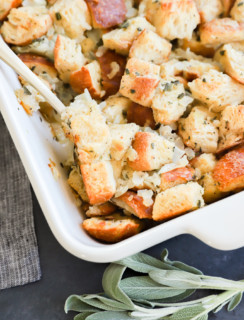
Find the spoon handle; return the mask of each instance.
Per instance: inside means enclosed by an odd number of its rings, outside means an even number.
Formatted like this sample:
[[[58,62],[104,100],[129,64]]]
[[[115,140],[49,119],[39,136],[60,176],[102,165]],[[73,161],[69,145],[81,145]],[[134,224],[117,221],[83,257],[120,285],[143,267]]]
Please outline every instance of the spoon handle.
[[[54,93],[52,93],[50,89],[27,67],[7,45],[0,36],[0,59],[1,59],[7,64],[11,67],[20,75],[31,85],[43,96],[58,113],[61,113],[65,108],[64,104],[60,101]]]

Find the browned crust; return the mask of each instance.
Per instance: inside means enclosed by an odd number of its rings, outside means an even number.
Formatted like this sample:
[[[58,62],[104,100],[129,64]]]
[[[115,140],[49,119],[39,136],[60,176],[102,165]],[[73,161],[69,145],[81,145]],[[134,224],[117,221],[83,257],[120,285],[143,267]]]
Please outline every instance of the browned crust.
[[[135,78],[132,86],[130,90],[131,92],[133,91],[134,92],[132,101],[133,100],[136,102],[141,102],[139,101],[147,100],[151,97],[152,93],[157,87],[159,83],[159,80],[146,77],[138,77],[136,78]]]
[[[217,163],[213,171],[213,176],[214,180],[218,183],[218,189],[223,192],[226,192],[238,189],[244,188],[244,146],[243,146],[229,152],[222,157]]]
[[[117,199],[124,202],[126,205],[130,207],[132,213],[141,219],[152,219],[152,217],[153,203],[152,205],[148,207],[143,204],[143,198],[139,196],[134,192],[130,191],[128,191],[118,198]]]
[[[13,0],[9,9],[9,10],[6,11],[2,13],[2,16],[0,13],[0,21],[4,20],[7,16],[12,8],[16,8],[20,6],[22,4],[22,0]]]
[[[155,129],[156,125],[156,123],[153,116],[153,112],[151,108],[145,107],[139,104],[132,102],[134,103],[131,103],[127,111],[127,119],[128,123],[135,123],[140,126],[148,126],[152,128],[153,129]]]
[[[139,171],[146,171],[150,170],[150,164],[147,158],[147,151],[151,134],[147,132],[138,132],[135,134],[135,138],[132,144],[133,149],[136,150],[137,154],[137,158],[133,161],[128,161],[128,165],[134,170]]]
[[[167,189],[175,186],[181,184],[186,183],[189,181],[194,180],[195,176],[195,171],[193,168],[189,167],[184,167],[180,168],[177,168],[168,172],[163,173],[161,176],[161,182],[160,187],[163,191]]]
[[[89,200],[89,204],[100,204],[109,201],[115,193],[115,188],[111,185],[110,180],[109,173],[106,166],[103,162],[96,162],[98,163],[86,164],[80,165],[81,172],[85,187]]]
[[[93,97],[91,98],[97,99],[101,97],[101,93],[99,92],[94,88],[92,78],[90,72],[86,67],[87,66],[83,66],[80,70],[73,72],[70,77],[70,84],[73,90],[77,93],[83,93],[85,89],[88,89],[90,94]]]
[[[123,0],[85,0],[88,6],[92,19],[93,27],[96,28],[109,28],[117,25],[121,23],[125,20],[126,16],[126,10],[125,1]]]
[[[84,220],[82,226],[90,235],[96,239],[109,243],[114,243],[130,237],[137,234],[141,231],[142,227],[142,222],[137,219],[133,218],[125,218],[121,221],[119,225],[115,222],[122,217],[115,217],[111,216],[110,218],[93,218]],[[126,221],[127,223],[123,222]]]
[[[53,77],[55,77],[57,76],[57,72],[54,66],[53,62],[52,62],[46,58],[38,55],[27,53],[23,53],[18,55],[18,56],[34,73],[35,71],[35,69],[34,68],[39,66],[45,71]]]
[[[101,57],[98,57],[98,61],[100,65],[101,71],[102,84],[103,90],[107,91],[106,92],[106,96],[105,97],[116,94],[118,92],[120,85],[121,79],[124,73],[126,63],[126,59],[123,55],[118,54],[111,50],[107,50]],[[120,69],[116,74],[111,80],[108,76],[112,70],[111,65],[112,62],[115,62],[119,65]]]

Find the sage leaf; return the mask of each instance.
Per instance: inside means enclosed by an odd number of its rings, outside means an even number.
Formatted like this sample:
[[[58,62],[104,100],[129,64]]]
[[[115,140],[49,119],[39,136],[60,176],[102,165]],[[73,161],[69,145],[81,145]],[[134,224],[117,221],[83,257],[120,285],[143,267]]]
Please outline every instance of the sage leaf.
[[[169,320],[198,320],[202,318],[200,317],[206,316],[201,314],[208,311],[202,306],[194,306],[192,307],[188,307],[180,310],[175,313],[171,316],[170,315]],[[199,318],[198,316],[199,314]]]
[[[68,297],[65,303],[65,305],[64,309],[67,314],[68,311],[85,312],[95,312],[99,311],[99,309],[95,307],[93,307],[82,301],[82,300],[81,296],[76,295],[72,295]]]
[[[206,315],[201,316],[195,320],[208,320],[208,314],[204,314]]]
[[[87,317],[93,313],[81,313],[77,315],[74,317],[74,320],[86,320]]]
[[[95,313],[87,317],[86,320],[131,320],[131,318],[128,314],[127,312],[117,312],[105,311],[103,312]]]
[[[225,301],[212,311],[214,312],[212,313],[216,313],[222,310],[223,307],[227,305],[230,301],[231,300],[226,300],[228,301]]]
[[[147,273],[153,270],[163,269],[168,270],[175,270],[176,268],[165,263],[155,258],[150,256],[143,253],[139,253],[137,254],[132,256],[115,262],[116,263],[127,267],[137,272],[143,273]]]
[[[133,277],[127,278],[122,280],[120,284],[121,289],[132,299],[141,299],[150,300],[163,299],[171,297],[178,296],[186,291],[184,290],[171,288],[163,286],[157,283],[151,279],[147,276],[142,276],[138,277]]]
[[[203,273],[201,271],[194,267],[188,265],[182,262],[176,261],[170,261],[168,258],[168,250],[166,249],[164,249],[161,255],[161,258],[163,262],[168,264],[178,269],[195,274],[202,275]]]
[[[85,295],[83,296],[84,302],[89,303],[89,301],[94,301],[98,300],[103,304],[101,305],[104,310],[111,310],[114,309],[114,311],[119,311],[126,310],[128,309],[127,305],[124,304],[115,300],[111,299],[101,295],[97,295],[93,294],[94,295]],[[108,309],[105,309],[106,307],[107,305],[107,308]],[[108,308],[109,307],[111,307],[111,309]]]
[[[238,306],[242,299],[243,293],[244,292],[240,292],[236,294],[230,301],[227,308],[228,311],[232,311]]]
[[[119,286],[120,281],[126,268],[126,267],[120,265],[114,264],[110,264],[106,269],[103,276],[102,283],[103,288],[106,295],[116,300],[121,302],[126,305],[128,310],[134,310],[134,305],[130,298],[123,292]]]
[[[159,271],[153,270],[149,272],[149,274],[150,278],[156,282],[161,284],[175,288],[186,289],[196,289],[201,287],[202,283],[202,281],[200,275],[197,275],[189,273],[184,271],[172,270],[161,270]]]

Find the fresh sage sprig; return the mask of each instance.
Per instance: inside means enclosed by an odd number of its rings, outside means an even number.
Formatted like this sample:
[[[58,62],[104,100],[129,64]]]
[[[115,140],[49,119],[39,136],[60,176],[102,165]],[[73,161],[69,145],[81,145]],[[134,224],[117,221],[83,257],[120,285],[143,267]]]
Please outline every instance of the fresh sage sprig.
[[[168,250],[164,250],[159,260],[148,255],[140,253],[113,263],[108,266],[104,273],[102,281],[104,292],[99,294],[87,295],[72,295],[66,300],[65,307],[65,312],[71,311],[75,311],[79,313],[73,320],[129,320],[134,319],[157,320],[208,320],[208,314],[212,311],[216,313],[226,306],[228,311],[232,311],[240,303],[244,289],[244,281],[233,281],[217,277],[205,276],[197,269],[181,262],[168,260]],[[212,295],[196,300],[180,302],[194,293],[198,289],[211,289],[223,291],[222,293]],[[122,279],[126,268],[128,268],[142,274],[141,275]]]

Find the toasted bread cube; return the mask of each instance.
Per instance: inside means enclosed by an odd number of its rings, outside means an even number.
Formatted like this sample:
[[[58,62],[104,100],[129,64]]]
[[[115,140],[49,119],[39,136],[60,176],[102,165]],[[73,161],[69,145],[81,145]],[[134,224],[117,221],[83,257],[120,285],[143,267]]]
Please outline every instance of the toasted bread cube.
[[[136,124],[132,123],[133,124],[112,124],[109,126],[111,135],[112,141],[110,152],[112,160],[118,160],[116,161],[122,160],[126,152],[131,145],[132,141],[133,140],[136,133],[139,129],[139,128]]]
[[[129,109],[129,108],[132,103],[128,98],[116,95],[112,96],[110,96],[106,101],[106,105],[102,110],[103,113],[106,118],[107,123],[122,124],[127,123],[127,113]]]
[[[219,17],[220,15],[223,11],[223,6],[221,0],[212,0],[208,1],[204,0],[196,0],[196,5],[200,15],[201,21],[201,23],[207,22]]]
[[[207,46],[201,43],[203,42],[200,41],[200,37],[197,36],[195,32],[194,32],[192,37],[189,41],[189,39],[183,39],[178,41],[181,48],[185,50],[189,48],[190,50],[191,51],[198,55],[201,55],[205,57],[213,57],[215,52],[215,48],[213,47]]]
[[[161,136],[157,135],[156,133],[146,132],[136,132],[135,139],[132,144],[133,148],[137,153],[137,158],[133,161],[128,161],[129,166],[134,170],[139,171],[149,171],[159,169],[163,165],[172,162],[174,150],[174,144]]]
[[[29,68],[30,69],[36,74],[38,75],[47,74],[52,78],[56,78],[57,76],[57,71],[54,66],[53,62],[44,57],[29,53],[23,53],[18,55],[19,59],[21,59]]]
[[[89,200],[87,195],[82,177],[78,169],[76,168],[75,168],[70,172],[69,177],[67,181],[71,188],[75,190],[78,193],[82,200],[87,202]]]
[[[181,184],[174,187],[168,189],[158,194],[156,197],[153,209],[153,220],[160,221],[169,219],[179,215],[188,211],[194,210],[203,206],[204,202],[202,196],[204,192],[203,188],[196,182],[189,182],[186,184]]]
[[[204,189],[203,200],[204,198],[205,203],[209,204],[210,203],[214,202],[222,198],[225,194],[218,189],[218,183],[213,179],[213,175],[212,172],[208,172],[203,175],[199,181],[199,183]]]
[[[222,73],[215,70],[210,70],[201,77],[188,84],[194,98],[200,100],[204,104],[208,106],[211,111],[215,112],[219,112],[223,110],[227,105],[231,105],[240,104],[244,99],[244,86],[240,84],[227,75]]]
[[[242,0],[237,0],[235,1],[230,13],[231,17],[235,20],[240,22],[244,22],[244,6],[243,6],[244,4]]]
[[[171,40],[177,38],[181,39],[184,38],[191,39],[193,31],[200,22],[200,17],[194,0],[162,0],[158,1],[150,0],[146,2],[145,15],[148,20],[155,26],[158,34],[164,38]]]
[[[103,55],[98,57],[98,61],[100,65],[101,71],[101,79],[102,87],[106,92],[106,96],[114,95],[118,92],[120,85],[121,79],[124,73],[126,62],[126,60],[124,56],[118,54],[113,51],[109,50],[106,50],[106,51]]]
[[[160,189],[163,191],[167,189],[171,188],[177,185],[186,183],[190,181],[195,179],[195,171],[193,168],[189,167],[184,167],[180,168],[177,168],[175,169],[161,174],[161,180]]]
[[[244,105],[240,105],[238,106],[227,106],[223,112],[222,112],[220,120],[219,132],[220,138],[218,149],[220,151],[222,151],[226,149],[234,146],[241,143],[244,139]]]
[[[203,175],[206,173],[213,171],[214,168],[217,162],[215,155],[211,153],[204,153],[197,157],[196,157],[190,161],[191,166],[192,166],[196,169],[200,170],[201,175]]]
[[[226,192],[244,188],[244,147],[242,146],[237,149],[233,150],[224,155],[217,163],[215,167],[213,173],[213,177],[218,184],[219,191]]]
[[[216,53],[215,56],[215,60],[216,60],[223,66],[225,73],[226,73],[234,79],[239,82],[243,84],[244,84],[244,57],[243,53],[244,49],[244,42],[240,43],[236,43],[226,44],[219,49]]]
[[[162,80],[154,97],[152,101],[152,106],[154,118],[157,123],[166,124],[170,124],[178,120],[183,114],[186,110],[187,106],[194,100],[190,96],[186,95],[185,88],[184,90],[184,85],[177,80]]]
[[[16,8],[21,5],[22,1],[23,0],[1,0],[0,5],[0,21],[4,20],[7,16],[12,8]]]
[[[216,115],[208,110],[208,109],[201,106],[195,106],[191,111],[188,117],[180,119],[179,124],[179,133],[183,140],[184,144],[196,151],[200,151],[208,153],[213,153],[217,151],[218,137],[218,131],[217,126],[212,119],[214,119]]]
[[[145,18],[141,17],[134,17],[136,18],[129,19],[125,22],[123,24],[120,29],[116,29],[109,32],[103,35],[102,39],[103,39],[104,46],[119,53],[123,55],[127,55],[129,54],[129,50],[132,44],[134,39],[145,29],[154,31],[155,29]]]
[[[137,39],[135,39],[130,49],[129,56],[131,58],[135,58],[149,62],[151,62],[159,65],[165,61],[167,61],[170,54],[172,45],[166,40],[162,38],[154,32],[149,30],[143,30],[140,34]]]
[[[99,0],[101,1],[93,0],[86,0],[89,9],[91,14],[93,28],[110,28],[122,23],[125,20],[126,16],[126,8],[125,1],[123,0],[115,0],[111,2],[110,0]]]
[[[89,200],[89,204],[100,204],[110,200],[113,196],[116,190],[116,183],[114,178],[112,164],[108,161],[99,161],[101,162],[96,162],[89,164],[80,165],[80,167],[85,187]]]
[[[221,0],[223,7],[223,12],[225,17],[228,16],[233,5],[236,0]]]
[[[95,101],[82,101],[83,96],[76,96],[75,102],[71,106],[66,108],[62,115],[63,126],[67,136],[75,143],[78,152],[79,160],[81,164],[88,164],[94,161],[107,160],[111,145],[111,140],[110,131],[108,126],[100,110]]]
[[[133,102],[133,103],[130,104],[128,109],[127,112],[127,121],[130,123],[135,123],[140,126],[143,127],[150,127],[155,130],[156,124],[153,116],[153,112],[151,108],[145,107]]]
[[[67,83],[70,81],[70,77],[71,73],[75,71],[80,69],[84,64],[85,63],[85,59],[81,51],[81,48],[79,44],[74,40],[64,36],[58,35],[55,45],[54,52],[54,59],[55,67],[58,71],[61,79],[65,82]]]
[[[181,76],[187,80],[187,81],[191,81],[202,76],[204,73],[209,71],[213,69],[218,70],[220,70],[219,66],[215,63],[211,63],[203,61],[201,61],[193,59],[189,59],[189,61],[180,61],[177,59],[173,59],[169,61],[162,64],[160,70],[160,74],[162,78],[167,78],[172,77]]]
[[[129,98],[133,101],[142,105],[146,107],[151,107],[152,99],[155,93],[156,88],[159,83],[159,75],[160,67],[154,64],[134,58],[130,58],[127,63],[124,76],[122,78],[120,88],[120,93],[125,96]]]
[[[83,93],[85,89],[88,89],[89,93],[91,94],[92,98],[97,99],[102,97],[106,93],[102,90],[101,83],[101,69],[99,63],[95,60],[90,63],[84,66],[79,70],[72,73],[70,77],[70,84],[73,90],[78,93]]]
[[[200,34],[201,42],[204,44],[213,45],[217,45],[234,41],[240,41],[244,40],[244,23],[239,23],[236,21],[229,18],[224,18],[222,19],[215,19],[211,21],[205,23],[200,26]]]
[[[144,203],[144,199],[136,193],[132,191],[128,191],[125,193],[118,198],[114,198],[113,201],[116,205],[122,208],[136,216],[141,219],[152,219],[153,202],[152,200],[152,204],[146,206]],[[148,189],[147,192],[151,192]]]
[[[92,217],[105,216],[110,215],[114,213],[115,213],[118,208],[113,204],[110,202],[106,202],[100,205],[89,206],[89,208],[86,212],[86,216],[88,217]]]
[[[89,11],[86,2],[83,0],[71,0],[73,1],[65,0],[57,0],[54,5],[50,9],[50,13],[56,27],[60,32],[58,32],[62,34],[64,29],[65,34],[72,39],[81,38],[85,30],[91,30],[91,19]]]
[[[82,226],[87,232],[90,235],[94,238],[108,243],[115,243],[132,236],[137,234],[141,231],[143,227],[143,223],[138,219],[124,216],[120,214],[114,214],[107,217],[96,217],[84,220]]]
[[[46,34],[49,29],[52,25],[52,20],[48,13],[48,10],[44,6],[27,7],[13,8],[8,15],[8,21],[4,22],[1,28],[1,33],[5,41],[10,44],[19,45],[26,45],[30,43],[34,40]]]

